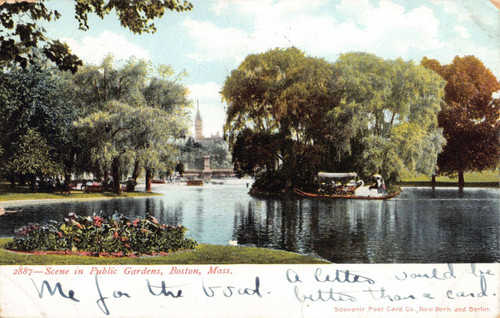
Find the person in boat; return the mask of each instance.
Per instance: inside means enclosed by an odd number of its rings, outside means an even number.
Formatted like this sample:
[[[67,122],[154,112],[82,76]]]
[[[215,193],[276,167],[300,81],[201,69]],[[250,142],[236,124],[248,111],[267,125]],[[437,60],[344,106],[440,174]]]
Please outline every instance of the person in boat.
[[[384,181],[384,180],[381,175],[377,174],[376,174],[372,176],[372,178],[374,181],[374,182],[369,188],[370,190],[375,189],[379,192],[377,193],[382,193],[386,192],[386,187]]]

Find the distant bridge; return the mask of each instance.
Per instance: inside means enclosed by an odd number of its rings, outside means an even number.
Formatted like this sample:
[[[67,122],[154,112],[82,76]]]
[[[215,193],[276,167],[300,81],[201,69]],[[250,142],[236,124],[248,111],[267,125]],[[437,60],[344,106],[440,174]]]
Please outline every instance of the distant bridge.
[[[204,156],[204,169],[187,169],[182,175],[188,179],[202,179],[208,181],[213,177],[235,177],[236,175],[232,169],[210,169],[210,156]]]

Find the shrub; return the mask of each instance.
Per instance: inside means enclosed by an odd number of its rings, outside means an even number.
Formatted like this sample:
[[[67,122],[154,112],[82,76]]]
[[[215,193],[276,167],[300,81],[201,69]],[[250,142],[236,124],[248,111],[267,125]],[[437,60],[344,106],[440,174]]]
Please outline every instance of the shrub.
[[[194,240],[183,238],[187,229],[181,225],[173,226],[159,223],[156,218],[148,214],[145,218],[138,218],[131,220],[122,215],[114,214],[110,217],[104,216],[79,216],[71,212],[63,222],[50,221],[47,225],[28,225],[18,230],[15,239],[8,244],[7,248],[20,251],[58,251],[89,252],[95,255],[101,255],[107,253],[118,256],[149,254],[172,252],[185,249],[193,249],[197,244]]]

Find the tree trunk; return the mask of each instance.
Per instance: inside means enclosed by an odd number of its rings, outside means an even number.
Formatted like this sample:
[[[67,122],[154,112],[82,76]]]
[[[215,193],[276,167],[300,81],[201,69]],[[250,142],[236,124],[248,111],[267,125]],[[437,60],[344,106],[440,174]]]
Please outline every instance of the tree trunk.
[[[131,177],[136,183],[139,176],[140,172],[140,164],[139,160],[136,159],[134,165],[134,169]],[[135,191],[135,184],[131,183],[127,184],[127,190],[128,192],[132,192]]]
[[[151,192],[152,174],[152,172],[150,168],[146,168],[146,177],[145,175],[146,181],[145,179],[146,185],[146,192]]]
[[[458,187],[460,188],[464,188],[465,184],[464,179],[464,172],[463,170],[459,170],[458,173]]]
[[[15,176],[13,173],[10,177],[10,183],[11,183],[10,187],[12,190],[15,189]]]
[[[26,180],[25,175],[21,174],[19,176],[19,185],[21,186],[25,186],[26,184]]]
[[[31,188],[32,193],[37,193],[36,177],[35,174],[31,179],[30,190]]]
[[[431,185],[433,189],[435,188],[436,184],[436,175],[434,174],[432,174]]]
[[[119,164],[119,158],[117,157],[115,157],[112,162],[112,167],[113,187],[113,192],[117,193],[115,194],[120,194],[122,190],[121,187],[120,179]]]

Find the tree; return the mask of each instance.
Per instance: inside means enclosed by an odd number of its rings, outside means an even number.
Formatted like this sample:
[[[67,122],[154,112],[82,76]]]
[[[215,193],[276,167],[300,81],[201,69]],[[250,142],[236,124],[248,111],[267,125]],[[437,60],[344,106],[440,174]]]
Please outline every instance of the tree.
[[[7,167],[11,170],[24,175],[28,176],[31,181],[31,188],[34,193],[36,190],[36,178],[39,177],[42,179],[47,175],[52,175],[60,173],[62,170],[60,165],[52,160],[50,153],[50,147],[48,146],[46,141],[35,129],[29,128],[26,133],[19,141],[16,145],[16,150],[13,155],[13,159],[9,163]]]
[[[85,65],[73,78],[76,93],[82,106],[87,109],[86,116],[97,113],[108,108],[109,103],[115,101],[131,107],[125,111],[130,112],[134,108],[151,111],[155,110],[160,111],[161,116],[166,116],[172,120],[172,126],[163,129],[168,137],[158,135],[154,132],[158,127],[153,124],[150,131],[143,130],[135,135],[130,135],[128,142],[134,145],[133,150],[127,154],[123,153],[120,157],[127,158],[127,163],[133,162],[133,169],[131,178],[134,182],[139,176],[140,172],[144,167],[147,181],[151,180],[152,174],[155,170],[160,171],[165,169],[165,162],[170,161],[177,151],[177,147],[172,147],[170,138],[183,138],[187,130],[191,102],[187,98],[187,89],[179,82],[185,73],[175,74],[171,67],[162,65],[154,68],[149,61],[132,58],[127,61],[123,67],[117,68],[113,62],[113,58],[110,54],[98,66],[92,65]],[[98,156],[94,153],[87,153],[82,157],[87,169],[91,168],[103,171],[105,175],[111,164],[110,156]],[[86,149],[98,149],[99,140],[87,129],[78,129],[86,141]],[[135,120],[137,128],[146,125],[141,117],[137,116],[126,120]],[[89,157],[95,158],[95,160],[88,162]],[[128,190],[134,190],[131,185]],[[166,140],[159,140],[160,136]]]
[[[47,60],[37,59],[25,69],[18,68],[13,65],[0,73],[0,121],[0,145],[6,150],[0,158],[0,163],[6,163],[12,160],[12,155],[16,150],[15,146],[26,133],[29,128],[35,129],[46,141],[51,150],[52,159],[56,161],[65,168],[65,175],[69,176],[71,174],[73,151],[77,144],[76,136],[72,127],[72,123],[78,115],[80,110],[71,103],[71,93],[69,75],[54,68]],[[17,174],[16,170],[11,172],[11,180]]]
[[[435,71],[447,81],[445,89],[445,99],[446,103],[439,114],[439,124],[443,129],[444,135],[447,141],[442,153],[439,154],[438,162],[439,172],[448,175],[458,175],[458,187],[464,187],[464,171],[480,171],[497,167],[499,155],[499,143],[498,138],[500,131],[500,115],[499,98],[493,98],[493,93],[500,89],[500,84],[490,70],[486,68],[480,60],[473,56],[458,57],[457,55],[451,64],[441,66],[438,61],[430,59],[424,57],[420,64]]]
[[[0,22],[5,30],[0,35],[0,66],[13,62],[17,63],[23,68],[33,62],[35,58],[43,55],[55,63],[62,70],[70,70],[74,73],[83,63],[76,55],[72,54],[68,46],[58,40],[49,39],[46,35],[46,31],[39,23],[43,21],[50,21],[59,19],[61,15],[57,10],[49,10],[44,0],[33,2],[20,1],[12,3],[3,1],[0,5]],[[181,12],[192,10],[192,4],[186,1],[181,2],[174,0],[146,0],[124,1],[102,0],[75,0],[75,17],[79,23],[79,29],[85,31],[89,29],[87,17],[91,14],[95,14],[102,19],[113,11],[117,16],[122,26],[137,34],[155,32],[156,28],[152,20],[162,17],[166,10]],[[32,48],[39,48],[41,51],[33,51]]]
[[[96,141],[91,151],[91,161],[104,163],[111,166],[111,172],[113,179],[113,192],[121,193],[121,187],[120,183],[123,163],[127,161],[133,161],[138,155],[147,157],[146,168],[151,167],[157,159],[157,153],[168,152],[169,144],[176,135],[177,131],[182,128],[182,119],[172,115],[160,109],[145,106],[136,107],[116,101],[110,101],[103,110],[95,112],[79,120],[74,124],[77,128],[84,131],[88,136]]]
[[[350,145],[340,155],[339,166],[351,168],[366,177],[374,173],[382,173],[389,182],[397,183],[401,177],[419,173],[430,175],[433,171],[438,154],[441,150],[444,141],[441,129],[437,127],[437,115],[439,111],[445,83],[442,79],[423,67],[400,60],[385,60],[370,53],[350,53],[341,55],[335,65],[334,89],[341,105],[337,110],[346,125],[351,126]]]
[[[441,129],[437,127],[437,116],[443,94],[444,82],[440,77],[423,67],[399,60],[386,60],[367,53],[344,53],[333,65],[322,59],[308,57],[296,48],[271,50],[263,54],[249,55],[227,79],[221,92],[228,105],[225,129],[232,152],[235,172],[251,174],[258,170],[266,172],[258,175],[254,186],[273,191],[295,186],[314,187],[314,180],[319,170],[336,171],[357,171],[363,178],[375,173],[382,173],[389,182],[396,182],[404,175],[420,173],[431,174],[444,141]]]
[[[234,146],[238,139],[242,140],[247,138],[239,135],[246,131],[248,136],[255,135],[264,140],[275,142],[276,148],[264,144],[260,146],[274,152],[270,157],[274,162],[266,161],[266,166],[259,166],[268,172],[275,171],[274,177],[280,177],[282,186],[287,187],[311,180],[315,170],[315,161],[307,157],[311,152],[301,151],[307,146],[319,141],[323,137],[321,131],[326,119],[324,114],[333,106],[331,92],[328,84],[332,75],[331,65],[323,59],[306,56],[303,52],[296,48],[276,49],[260,54],[249,55],[225,81],[221,94],[228,104],[226,121],[224,131],[228,135],[229,145],[233,152],[236,170],[241,159],[237,151],[235,156]],[[299,152],[304,154],[306,160],[296,161]]]

